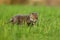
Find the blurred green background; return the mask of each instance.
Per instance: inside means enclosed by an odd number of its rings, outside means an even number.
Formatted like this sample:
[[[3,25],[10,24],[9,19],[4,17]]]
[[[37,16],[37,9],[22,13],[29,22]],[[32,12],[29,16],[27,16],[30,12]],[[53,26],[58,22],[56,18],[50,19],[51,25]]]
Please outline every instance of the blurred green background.
[[[8,5],[10,6],[5,5],[1,5],[0,8],[0,40],[60,40],[60,7],[56,7],[50,6],[49,7],[45,6],[25,6],[21,5],[23,6],[17,5]],[[20,25],[21,26],[18,25],[14,25],[14,27],[11,23],[7,24],[4,24],[4,23],[9,21],[9,20],[13,15],[20,14],[30,14],[32,12],[37,12],[38,14],[38,19],[39,17],[37,24],[31,27],[31,30],[30,27],[29,27],[25,25],[21,25],[23,26]]]
[[[59,8],[60,4],[60,0],[0,0],[0,40],[60,40],[60,6]],[[37,12],[38,14],[38,20],[36,24],[37,25],[31,26],[33,27],[22,24],[24,25],[14,25],[14,26],[10,23],[6,24],[4,23],[8,22],[11,17],[17,14],[30,14],[32,12]],[[30,28],[31,27],[31,30]]]

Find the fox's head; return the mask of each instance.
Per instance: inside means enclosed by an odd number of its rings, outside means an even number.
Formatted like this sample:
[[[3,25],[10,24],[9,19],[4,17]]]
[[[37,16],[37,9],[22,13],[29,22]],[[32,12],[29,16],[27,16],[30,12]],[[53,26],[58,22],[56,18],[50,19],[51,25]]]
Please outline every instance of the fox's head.
[[[30,20],[34,22],[36,22],[38,20],[38,16],[37,13],[34,12],[30,14]]]

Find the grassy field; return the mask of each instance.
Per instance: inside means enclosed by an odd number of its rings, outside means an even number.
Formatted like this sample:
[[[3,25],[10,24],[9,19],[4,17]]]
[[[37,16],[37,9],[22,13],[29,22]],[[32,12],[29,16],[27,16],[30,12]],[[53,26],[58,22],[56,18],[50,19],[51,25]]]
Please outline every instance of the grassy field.
[[[8,6],[5,5],[1,6],[0,7],[0,40],[60,40],[60,7],[54,7],[50,6],[52,7],[40,6],[21,6],[15,5],[17,6],[12,5]],[[9,21],[9,20],[13,15],[20,14],[28,14],[32,12],[37,12],[38,14],[38,19],[39,17],[37,24],[33,26],[32,26],[30,30],[30,27],[29,27],[25,25],[20,26],[18,25],[14,25],[14,27],[11,23],[7,24],[4,24],[4,23]]]

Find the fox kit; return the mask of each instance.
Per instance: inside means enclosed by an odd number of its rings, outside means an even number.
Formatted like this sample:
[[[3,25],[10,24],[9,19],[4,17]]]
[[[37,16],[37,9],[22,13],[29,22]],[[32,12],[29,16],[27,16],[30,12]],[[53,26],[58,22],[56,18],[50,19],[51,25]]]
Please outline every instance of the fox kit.
[[[13,16],[10,20],[11,23],[13,24],[18,23],[16,24],[21,24],[26,23],[29,27],[30,24],[34,25],[36,22],[38,18],[37,13],[32,13],[28,15],[19,15]]]

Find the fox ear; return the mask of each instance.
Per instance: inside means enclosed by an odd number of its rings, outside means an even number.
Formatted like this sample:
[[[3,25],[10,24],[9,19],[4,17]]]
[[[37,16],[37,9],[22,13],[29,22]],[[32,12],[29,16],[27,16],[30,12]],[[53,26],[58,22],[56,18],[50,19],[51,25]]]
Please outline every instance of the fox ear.
[[[37,15],[37,12],[32,12],[33,15]]]
[[[30,13],[33,14],[35,13]]]

